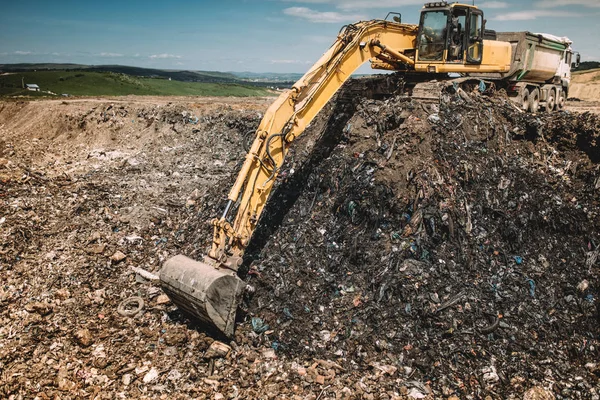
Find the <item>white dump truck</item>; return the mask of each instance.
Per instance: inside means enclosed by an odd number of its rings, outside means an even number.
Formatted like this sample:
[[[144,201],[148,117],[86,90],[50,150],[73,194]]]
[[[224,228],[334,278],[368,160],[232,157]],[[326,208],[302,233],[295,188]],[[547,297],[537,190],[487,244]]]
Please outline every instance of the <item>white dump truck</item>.
[[[553,35],[527,32],[492,32],[488,33],[493,36],[495,40],[512,43],[512,61],[510,70],[497,76],[503,82],[509,96],[526,111],[536,112],[541,108],[548,112],[562,109],[568,97],[572,63],[577,66],[580,60],[580,55],[571,49],[572,41],[565,37],[557,37]]]

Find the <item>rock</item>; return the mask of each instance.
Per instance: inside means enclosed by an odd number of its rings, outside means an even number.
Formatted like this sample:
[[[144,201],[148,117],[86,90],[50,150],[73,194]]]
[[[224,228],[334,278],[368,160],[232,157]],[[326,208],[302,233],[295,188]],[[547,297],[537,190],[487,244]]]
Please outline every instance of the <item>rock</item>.
[[[588,280],[583,279],[577,286],[577,289],[581,292],[585,292],[588,288],[589,287],[589,283]]]
[[[170,298],[165,294],[160,294],[156,299],[156,305],[161,305],[170,303]]]
[[[554,394],[548,390],[545,389],[541,387],[537,386],[530,389],[524,394],[523,400],[554,400],[555,398]]]
[[[86,347],[90,346],[94,341],[90,332],[88,329],[81,329],[77,331],[76,331],[74,335],[74,336],[77,341],[81,346]]]
[[[49,314],[53,311],[53,307],[50,304],[42,302],[33,302],[26,305],[25,306],[25,310],[28,312],[32,313],[36,313],[42,316],[48,315]]]
[[[60,391],[69,391],[73,390],[77,386],[76,383],[66,378],[58,378],[57,381],[57,386]]]
[[[69,379],[68,378],[69,374],[67,370],[63,368],[61,368],[58,373],[57,376],[56,382],[57,388],[61,391],[70,391],[76,388],[77,384]]]
[[[205,353],[203,357],[208,359],[213,358],[224,358],[228,356],[231,351],[231,347],[223,343],[218,341],[214,341],[209,347]]]
[[[166,344],[170,346],[174,346],[179,344],[184,343],[187,341],[187,336],[185,332],[185,330],[171,330],[166,332],[163,337]]]
[[[427,396],[425,394],[421,392],[416,388],[411,388],[407,395],[409,398],[416,399],[423,399]]]
[[[58,299],[63,300],[65,300],[69,298],[70,297],[70,293],[68,289],[62,288],[63,289],[58,289],[55,293],[55,295]]]
[[[127,386],[131,383],[132,379],[132,375],[130,374],[124,374],[121,380],[123,385]]]
[[[88,240],[88,244],[91,243],[92,243],[101,239],[101,233],[97,231],[93,232],[93,233]]]
[[[585,367],[588,371],[593,372],[597,370],[598,370],[598,365],[599,364],[590,362],[585,364]]]
[[[316,383],[321,384],[319,385],[323,385],[325,382],[325,377],[321,375],[317,375],[315,379]]]
[[[490,367],[485,368],[482,370],[483,374],[483,379],[486,383],[490,384],[497,383],[500,379],[494,366],[490,366]]]
[[[372,366],[377,369],[388,375],[393,376],[397,371],[397,367],[396,367],[392,365],[384,365],[376,363],[373,363]]]
[[[111,257],[111,261],[116,264],[122,261],[127,257],[124,253],[120,251],[116,251]]]
[[[262,352],[262,357],[266,359],[274,359],[277,357],[274,349],[264,349]]]
[[[157,379],[159,375],[158,371],[156,368],[152,367],[144,376],[143,381],[145,383],[150,383]]]
[[[149,370],[149,368],[146,362],[145,362],[143,366],[137,367],[134,370],[134,371],[136,375],[140,375],[145,372]]]
[[[90,254],[100,254],[104,253],[105,249],[106,249],[107,245],[106,243],[103,243],[99,244],[94,244],[90,246],[86,249],[86,252]]]
[[[182,375],[178,370],[174,369],[172,370],[171,370],[167,376],[167,379],[174,382],[178,380],[182,377]]]

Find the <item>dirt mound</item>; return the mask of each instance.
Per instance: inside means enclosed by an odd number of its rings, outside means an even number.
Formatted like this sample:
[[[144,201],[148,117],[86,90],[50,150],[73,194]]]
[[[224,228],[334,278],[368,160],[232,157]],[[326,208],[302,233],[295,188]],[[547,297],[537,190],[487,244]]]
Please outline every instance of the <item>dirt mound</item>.
[[[593,71],[573,74],[569,91],[569,97],[587,101],[591,101],[600,102],[600,70],[595,70]]]
[[[272,329],[271,344],[285,355],[309,358],[331,358],[351,371],[377,370],[385,366],[401,379],[420,382],[423,395],[432,390],[436,397],[447,393],[502,396],[553,379],[552,391],[564,397],[580,396],[598,383],[596,376],[587,374],[586,365],[598,359],[598,267],[600,215],[600,130],[597,115],[558,113],[551,116],[522,114],[504,96],[472,96],[445,95],[439,107],[397,97],[384,100],[363,100],[346,123],[340,144],[308,175],[306,186],[282,221],[280,229],[268,241],[252,267],[249,282],[256,287],[256,297],[248,304],[255,332],[257,317]],[[583,377],[575,387],[573,377]],[[289,190],[284,182],[278,191]]]

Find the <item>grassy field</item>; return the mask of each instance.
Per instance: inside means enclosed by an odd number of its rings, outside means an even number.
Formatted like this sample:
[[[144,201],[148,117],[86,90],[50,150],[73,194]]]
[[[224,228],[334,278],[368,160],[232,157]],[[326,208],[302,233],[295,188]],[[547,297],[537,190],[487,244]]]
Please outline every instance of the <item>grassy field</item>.
[[[225,83],[184,82],[157,78],[145,78],[111,72],[61,71],[54,70],[50,71],[19,72],[0,76],[0,96],[31,95],[42,95],[51,96],[51,94],[30,92],[21,88],[22,77],[26,84],[37,84],[43,92],[48,91],[57,95],[66,94],[77,96],[113,96],[126,95],[217,96],[264,96],[272,93],[264,88]]]

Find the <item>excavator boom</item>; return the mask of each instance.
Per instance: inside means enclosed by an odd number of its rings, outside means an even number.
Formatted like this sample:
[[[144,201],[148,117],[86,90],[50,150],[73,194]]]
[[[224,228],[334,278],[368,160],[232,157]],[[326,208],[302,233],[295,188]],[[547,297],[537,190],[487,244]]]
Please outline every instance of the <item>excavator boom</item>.
[[[400,52],[405,49],[414,49],[418,26],[381,20],[374,20],[345,26],[332,46],[292,88],[283,92],[267,110],[257,130],[255,139],[247,155],[235,183],[228,194],[228,204],[221,218],[213,220],[214,236],[211,250],[202,263],[180,255],[169,259],[162,268],[160,276],[163,289],[177,305],[201,320],[210,323],[230,337],[233,333],[235,314],[245,284],[237,277],[236,271],[241,264],[244,251],[257,225],[290,146],[339,89],[362,64],[371,59],[384,63],[402,63],[410,65],[415,62]],[[232,224],[228,218],[236,204],[238,208]]]

